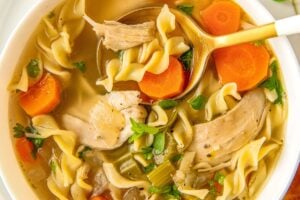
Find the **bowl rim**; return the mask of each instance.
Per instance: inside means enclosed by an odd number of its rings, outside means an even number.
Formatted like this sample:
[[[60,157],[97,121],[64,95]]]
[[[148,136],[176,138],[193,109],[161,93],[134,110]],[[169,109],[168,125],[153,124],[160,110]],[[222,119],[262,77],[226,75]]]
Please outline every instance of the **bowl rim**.
[[[26,14],[16,27],[5,46],[0,58],[0,97],[3,101],[0,105],[1,115],[3,120],[0,121],[0,126],[3,130],[0,152],[1,161],[0,164],[0,175],[8,192],[12,199],[23,199],[26,193],[27,199],[38,200],[37,196],[27,181],[17,160],[16,154],[10,155],[6,154],[14,152],[10,134],[8,114],[8,95],[9,93],[6,88],[15,69],[18,59],[23,51],[28,40],[35,29],[41,18],[46,13],[52,10],[58,4],[63,0],[38,0],[35,4]],[[282,66],[289,66],[288,70],[282,69],[284,80],[288,95],[288,103],[289,111],[288,111],[285,141],[281,154],[267,182],[263,187],[263,189],[259,194],[258,199],[264,199],[267,197],[270,199],[282,199],[289,186],[298,167],[300,155],[300,147],[297,146],[296,141],[300,139],[300,136],[297,137],[297,111],[300,111],[300,104],[296,104],[300,101],[300,95],[297,91],[297,86],[300,85],[300,68],[296,56],[293,51],[291,46],[286,37],[278,37],[280,38],[270,39],[269,42]],[[235,0],[252,18],[257,24],[261,24],[273,22],[274,18],[258,0],[246,1],[248,0]],[[249,12],[258,11],[250,15]],[[4,69],[4,65],[10,67]],[[284,169],[286,173],[280,173]],[[284,164],[289,162],[289,166]]]

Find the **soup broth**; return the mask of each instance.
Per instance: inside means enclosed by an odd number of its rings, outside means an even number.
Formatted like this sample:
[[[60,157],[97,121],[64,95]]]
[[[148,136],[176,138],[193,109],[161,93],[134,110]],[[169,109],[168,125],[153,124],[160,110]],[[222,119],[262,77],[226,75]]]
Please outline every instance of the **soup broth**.
[[[199,56],[194,53],[193,45],[172,13],[172,9],[178,9],[193,19],[203,30],[213,35],[227,34],[255,26],[250,17],[233,1],[193,0],[128,0],[124,3],[117,0],[106,1],[92,0],[66,0],[52,11],[47,13],[26,45],[9,88],[11,92],[10,101],[10,123],[15,151],[26,178],[40,199],[89,199],[93,200],[130,199],[255,199],[274,167],[284,141],[284,128],[287,112],[287,100],[279,64],[267,41],[258,41],[217,50],[210,57],[203,76],[195,89],[179,101],[172,99],[183,92],[193,70],[193,64]],[[157,16],[144,16],[122,21],[121,17],[135,9],[155,6],[162,7]],[[229,20],[231,30],[211,20],[214,16],[210,13],[213,8],[218,15],[215,20],[225,23]],[[207,24],[207,20],[216,27],[220,25],[221,34]],[[238,22],[235,29],[230,21],[234,18]],[[225,9],[235,9],[236,16],[231,12]]]

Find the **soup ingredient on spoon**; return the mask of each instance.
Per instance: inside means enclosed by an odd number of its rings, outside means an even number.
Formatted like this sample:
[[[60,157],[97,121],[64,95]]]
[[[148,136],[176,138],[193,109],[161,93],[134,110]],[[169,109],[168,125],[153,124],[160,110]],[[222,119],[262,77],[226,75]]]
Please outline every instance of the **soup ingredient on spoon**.
[[[228,1],[217,1],[219,2],[215,2],[209,6],[204,10],[201,13],[202,18],[202,22],[204,26],[208,31],[210,33],[214,35],[222,35],[232,33],[238,31],[238,30],[240,26],[240,21],[241,11],[238,5],[232,2]]]
[[[150,97],[154,99],[165,99],[173,97],[181,93],[184,89],[186,76],[182,65],[175,57],[171,56],[170,57],[169,65],[167,69],[167,70],[160,74],[153,74],[149,72],[146,72],[141,82],[138,83],[140,90],[144,93]]]
[[[237,83],[238,91],[246,91],[253,88],[266,78],[268,74],[268,68],[270,56],[268,52],[264,46],[258,46],[249,43],[245,44],[237,45],[216,50],[214,53],[214,56],[217,70],[220,80],[223,84],[231,82]]]
[[[61,97],[61,89],[62,91],[61,85],[57,79],[52,75],[50,74],[46,74],[39,82],[29,88],[27,92],[22,92],[19,97],[19,103],[20,105],[27,114],[31,116],[34,116],[42,114],[46,114],[54,110],[59,103],[60,103]]]
[[[23,138],[18,138],[16,141],[16,149],[22,161],[26,162],[27,163],[34,163],[35,161],[35,160],[32,153],[34,149],[34,144],[25,137],[21,137]]]

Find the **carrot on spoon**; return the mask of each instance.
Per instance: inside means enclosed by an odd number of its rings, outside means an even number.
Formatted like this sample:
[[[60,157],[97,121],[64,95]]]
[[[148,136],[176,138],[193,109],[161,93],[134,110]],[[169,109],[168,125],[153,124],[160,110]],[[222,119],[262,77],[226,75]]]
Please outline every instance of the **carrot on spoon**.
[[[230,1],[217,1],[212,4],[206,8],[206,9],[201,12],[202,21],[204,28],[206,28],[208,32],[214,35],[222,35],[232,33],[238,31],[240,24],[241,11],[240,7],[236,4]]]
[[[61,95],[61,86],[59,82],[54,76],[50,74],[46,74],[39,82],[29,88],[27,92],[22,92],[19,97],[19,103],[20,105],[28,115],[33,116],[39,115],[42,114],[46,114],[50,112],[55,109],[56,106],[60,103]]]
[[[143,78],[138,84],[141,91],[145,94],[154,99],[164,99],[173,97],[179,94],[183,91],[185,84],[185,78],[186,80],[184,69],[182,65],[178,60],[177,58],[170,56],[169,63],[167,70],[160,74],[153,74],[149,72],[146,72]]]
[[[248,43],[246,44],[237,45],[216,50],[214,53],[214,57],[217,70],[218,74],[220,80],[223,84],[231,82],[237,83],[238,91],[245,91],[253,88],[266,78],[268,74],[268,69],[270,56],[268,52],[264,46],[257,46],[253,44]]]

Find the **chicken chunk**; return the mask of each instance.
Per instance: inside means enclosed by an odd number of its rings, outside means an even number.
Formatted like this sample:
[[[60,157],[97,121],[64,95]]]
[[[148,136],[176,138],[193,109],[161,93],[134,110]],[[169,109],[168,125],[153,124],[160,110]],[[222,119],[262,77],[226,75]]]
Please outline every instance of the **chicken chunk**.
[[[142,101],[140,100],[138,91],[122,91],[118,92],[116,91],[100,97],[97,103],[93,106],[89,112],[89,120],[85,121],[75,116],[68,114],[63,115],[62,120],[64,125],[67,129],[75,132],[78,136],[81,143],[88,146],[102,150],[114,149],[120,146],[130,137],[132,133],[130,120],[131,118],[139,122],[144,122],[147,115],[145,108],[138,104]]]
[[[251,140],[255,138],[263,126],[268,108],[268,105],[264,93],[260,88],[247,93],[239,103],[230,111],[224,115],[212,121],[206,123],[198,124],[193,127],[194,131],[194,139],[188,150],[196,152],[196,162],[205,161],[213,165],[216,165],[227,160],[231,157],[232,153],[238,150],[245,145]]]

